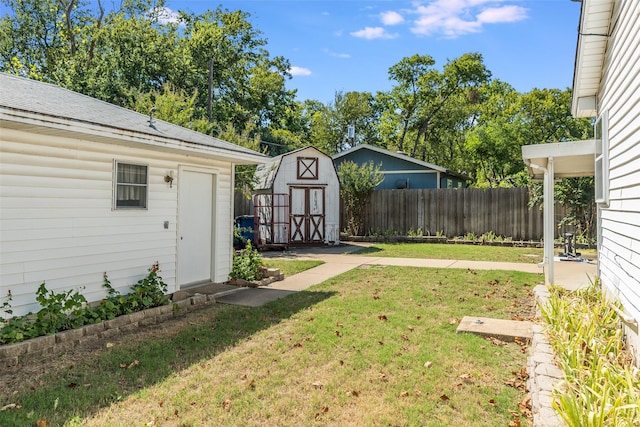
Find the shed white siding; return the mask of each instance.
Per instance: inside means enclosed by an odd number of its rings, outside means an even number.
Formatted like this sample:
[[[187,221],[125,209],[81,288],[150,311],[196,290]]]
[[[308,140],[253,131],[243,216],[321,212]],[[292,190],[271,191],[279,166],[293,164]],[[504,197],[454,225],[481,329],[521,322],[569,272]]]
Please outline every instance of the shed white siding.
[[[291,191],[295,188],[300,189],[304,187],[316,187],[324,189],[324,200],[310,207],[311,211],[315,209],[324,210],[324,244],[339,244],[340,218],[340,186],[336,170],[332,158],[313,147],[306,147],[274,158],[272,162],[259,166],[257,173],[260,182],[255,191],[268,192],[292,195],[291,206],[291,214],[294,215],[294,208],[299,210],[305,208],[299,204],[304,202],[295,197],[302,191]],[[300,170],[298,162],[300,158],[317,158],[317,178],[313,179],[299,177],[298,174],[304,172]],[[292,234],[296,235],[296,225],[292,223],[289,227]],[[315,201],[318,196],[318,191],[311,191],[310,196]]]
[[[608,113],[609,159],[609,204],[600,210],[601,237],[599,251],[599,275],[603,284],[609,292],[619,299],[627,312],[640,322],[640,1],[615,1],[612,20],[612,32],[606,49],[602,78],[598,92],[598,114]],[[639,348],[638,334],[630,330],[632,344]]]
[[[129,287],[147,274],[147,268],[157,261],[170,293],[176,290],[177,229],[179,168],[186,165],[204,168],[215,174],[215,229],[213,281],[227,280],[231,264],[232,208],[232,166],[230,162],[115,144],[2,128],[0,178],[0,245],[0,297],[12,290],[14,314],[18,315],[40,308],[34,300],[35,291],[43,281],[49,289],[59,292],[70,289],[80,289],[90,302],[104,297],[102,272],[106,272],[114,287],[125,294]],[[149,165],[148,208],[143,210],[114,210],[112,205],[114,160]],[[172,187],[163,180],[168,171],[174,171],[175,179]],[[166,220],[169,224],[168,229],[163,228]]]

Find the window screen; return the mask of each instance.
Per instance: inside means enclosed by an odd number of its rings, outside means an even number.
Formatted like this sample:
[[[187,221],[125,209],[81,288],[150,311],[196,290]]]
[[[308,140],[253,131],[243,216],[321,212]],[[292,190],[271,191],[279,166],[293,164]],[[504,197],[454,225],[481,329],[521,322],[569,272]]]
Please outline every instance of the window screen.
[[[147,208],[148,168],[146,165],[132,164],[116,162],[115,167],[116,167],[115,194],[115,209],[143,209]]]

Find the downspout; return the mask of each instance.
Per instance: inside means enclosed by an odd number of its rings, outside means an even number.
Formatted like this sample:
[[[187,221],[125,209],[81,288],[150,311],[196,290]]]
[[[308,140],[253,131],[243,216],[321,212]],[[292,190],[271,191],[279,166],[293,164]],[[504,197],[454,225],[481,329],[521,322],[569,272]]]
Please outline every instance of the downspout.
[[[549,156],[546,168],[540,165],[532,163],[529,159],[525,159],[526,166],[534,169],[538,169],[544,171],[543,192],[544,231],[543,235],[544,251],[543,249],[544,257],[542,263],[538,264],[542,269],[546,264],[548,267],[545,271],[545,284],[549,285],[554,283],[554,183],[553,158]]]

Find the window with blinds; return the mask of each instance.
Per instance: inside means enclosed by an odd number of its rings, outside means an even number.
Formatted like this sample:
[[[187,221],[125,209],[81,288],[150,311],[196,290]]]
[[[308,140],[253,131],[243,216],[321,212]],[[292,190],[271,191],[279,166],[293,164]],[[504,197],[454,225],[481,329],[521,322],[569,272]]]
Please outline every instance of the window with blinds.
[[[115,209],[147,209],[148,180],[148,166],[115,161],[114,204]]]

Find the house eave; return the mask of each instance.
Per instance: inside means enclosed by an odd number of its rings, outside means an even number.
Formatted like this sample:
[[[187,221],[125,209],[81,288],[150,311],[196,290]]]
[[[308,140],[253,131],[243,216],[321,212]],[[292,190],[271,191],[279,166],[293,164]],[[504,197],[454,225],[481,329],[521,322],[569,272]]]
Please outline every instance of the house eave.
[[[572,103],[571,112],[576,117],[595,117],[597,113],[597,97],[601,80],[607,46],[612,27],[612,20],[614,5],[614,0],[590,0],[582,2],[579,22],[573,82]]]
[[[0,107],[0,128],[20,130],[51,135],[56,135],[74,138],[81,138],[92,141],[130,146],[135,146],[223,160],[238,164],[260,164],[265,162],[270,158],[242,147],[220,147],[140,132],[58,117]]]

